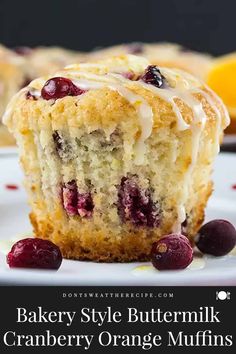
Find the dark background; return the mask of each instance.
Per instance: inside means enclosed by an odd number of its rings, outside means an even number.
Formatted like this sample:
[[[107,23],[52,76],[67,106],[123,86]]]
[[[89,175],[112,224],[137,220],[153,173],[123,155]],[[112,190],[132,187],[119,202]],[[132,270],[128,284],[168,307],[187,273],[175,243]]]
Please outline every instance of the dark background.
[[[41,45],[58,45],[81,50],[89,50],[95,47],[111,45],[123,42],[140,41],[150,42],[159,41],[170,41],[180,43],[190,48],[215,54],[221,54],[236,50],[235,28],[236,0],[40,0],[36,1],[30,0],[0,0],[0,42],[10,47],[22,45],[34,46]]]

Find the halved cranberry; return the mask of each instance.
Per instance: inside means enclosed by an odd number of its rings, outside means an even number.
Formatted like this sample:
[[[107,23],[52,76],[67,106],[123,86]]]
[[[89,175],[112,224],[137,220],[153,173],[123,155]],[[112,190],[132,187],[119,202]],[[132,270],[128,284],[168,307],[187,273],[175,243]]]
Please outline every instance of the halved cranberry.
[[[62,194],[63,206],[69,216],[74,216],[78,215],[82,217],[91,217],[94,207],[92,197],[90,193],[80,193],[78,190],[77,185],[75,180],[73,180],[63,185],[62,190]]]
[[[229,222],[225,220],[217,219],[219,220],[213,220],[207,223],[201,227],[197,235],[196,234],[196,241],[195,239],[196,245],[202,253],[210,254],[216,256],[223,256],[227,254],[235,247],[236,243],[236,231],[233,225]]]
[[[26,238],[15,243],[10,251],[7,256],[7,262],[11,268],[29,268],[52,269],[58,269],[62,262],[62,256],[59,248],[55,244],[50,241],[37,238]]]
[[[123,222],[127,221],[131,221],[134,225],[139,226],[155,227],[159,226],[160,222],[160,211],[157,205],[152,201],[150,190],[144,190],[140,189],[138,185],[136,176],[131,176],[127,177],[123,177],[120,185],[118,191],[118,213],[120,217]]]
[[[151,260],[154,267],[159,270],[174,270],[183,269],[187,267],[191,263],[193,259],[193,250],[189,241],[185,236],[178,234],[171,234],[165,236],[158,241],[153,244],[151,251]]]
[[[159,88],[162,88],[166,82],[166,80],[164,76],[161,73],[157,66],[153,65],[151,65],[146,68],[145,73],[141,76],[141,80],[148,84],[154,85],[155,86]]]
[[[48,80],[43,87],[41,91],[41,95],[45,100],[56,99],[62,98],[66,96],[77,96],[82,94],[86,91],[81,89],[75,85],[73,83],[71,80],[63,77],[55,77]]]

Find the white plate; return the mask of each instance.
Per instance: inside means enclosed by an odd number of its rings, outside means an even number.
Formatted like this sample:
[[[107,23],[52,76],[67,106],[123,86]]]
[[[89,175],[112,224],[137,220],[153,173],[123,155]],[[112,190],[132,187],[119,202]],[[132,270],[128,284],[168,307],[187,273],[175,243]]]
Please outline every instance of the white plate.
[[[7,146],[5,147],[0,147],[0,157],[8,155],[15,155],[16,157],[18,150],[19,149],[15,146]]]
[[[221,285],[236,285],[236,254],[235,250],[228,256],[218,258],[208,257],[199,258],[195,257],[194,261],[186,270],[158,272],[148,263],[106,264],[98,264],[90,262],[84,262],[64,260],[61,267],[58,272],[45,271],[19,270],[9,269],[5,260],[5,256],[11,246],[14,239],[24,238],[31,233],[31,227],[27,215],[29,211],[26,201],[26,196],[21,183],[22,177],[17,161],[17,157],[13,155],[9,156],[0,155],[0,284],[57,285],[161,285]],[[232,185],[236,183],[236,155],[221,153],[218,158],[215,165],[214,179],[215,183],[215,191],[208,204],[206,219],[222,218],[227,219],[236,225],[236,190],[232,190]],[[6,184],[16,184],[21,187],[17,190],[11,190],[6,188]]]

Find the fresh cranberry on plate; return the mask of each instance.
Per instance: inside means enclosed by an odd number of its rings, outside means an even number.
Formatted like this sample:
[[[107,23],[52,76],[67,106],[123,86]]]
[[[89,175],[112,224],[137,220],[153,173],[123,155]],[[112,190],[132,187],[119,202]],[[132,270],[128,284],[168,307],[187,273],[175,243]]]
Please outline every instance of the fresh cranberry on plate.
[[[189,241],[186,237],[180,234],[170,234],[163,237],[155,243],[154,241],[151,251],[151,260],[154,267],[159,270],[175,270],[184,269],[192,262],[193,258],[193,250]]]
[[[201,252],[204,253],[216,256],[223,256],[227,254],[235,247],[236,243],[236,231],[233,225],[229,222],[225,220],[220,219],[216,219],[209,222],[202,226],[196,236],[195,241],[196,245]]]
[[[11,250],[7,256],[7,262],[10,268],[30,268],[47,269],[58,270],[62,262],[62,257],[60,249],[55,244],[50,241],[37,238],[27,238],[21,240],[17,242],[13,245]]]

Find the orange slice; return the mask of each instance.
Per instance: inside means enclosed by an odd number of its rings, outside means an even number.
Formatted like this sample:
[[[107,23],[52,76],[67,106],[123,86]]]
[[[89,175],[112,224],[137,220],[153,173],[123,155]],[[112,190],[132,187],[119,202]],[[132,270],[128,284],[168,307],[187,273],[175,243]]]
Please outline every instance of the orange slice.
[[[207,75],[206,81],[209,86],[221,97],[228,109],[231,117],[236,119],[236,53],[226,55],[222,56],[213,61],[213,63]]]

